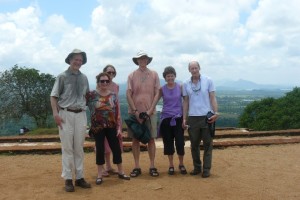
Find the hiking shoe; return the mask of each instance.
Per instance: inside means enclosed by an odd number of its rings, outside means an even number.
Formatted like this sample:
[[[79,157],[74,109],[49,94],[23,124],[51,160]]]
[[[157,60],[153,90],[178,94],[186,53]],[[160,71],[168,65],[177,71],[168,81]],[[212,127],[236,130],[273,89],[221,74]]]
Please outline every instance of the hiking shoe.
[[[195,169],[191,171],[190,174],[190,175],[194,176],[197,175],[201,173],[201,169],[197,170],[198,169]]]
[[[202,176],[203,178],[207,178],[210,177],[210,171],[203,171]]]
[[[68,192],[74,192],[75,191],[74,186],[72,180],[73,179],[68,179],[66,180],[65,181],[65,191]]]
[[[91,188],[91,184],[87,183],[84,179],[85,178],[80,178],[82,179],[78,179],[75,181],[75,185],[80,187],[83,188]]]

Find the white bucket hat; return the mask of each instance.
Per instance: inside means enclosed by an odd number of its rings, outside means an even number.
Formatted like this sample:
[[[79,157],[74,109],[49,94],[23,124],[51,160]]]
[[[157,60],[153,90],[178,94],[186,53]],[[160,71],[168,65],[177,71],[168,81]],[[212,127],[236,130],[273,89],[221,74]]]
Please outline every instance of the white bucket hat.
[[[65,60],[66,63],[69,64],[70,64],[70,58],[75,54],[81,54],[83,58],[82,65],[83,65],[87,62],[87,58],[86,53],[82,51],[79,49],[74,49],[67,57]]]
[[[138,65],[137,59],[142,57],[145,56],[148,58],[147,66],[150,62],[151,62],[153,58],[148,56],[147,53],[146,53],[142,50],[140,50],[135,57],[132,58],[133,62],[137,65]]]

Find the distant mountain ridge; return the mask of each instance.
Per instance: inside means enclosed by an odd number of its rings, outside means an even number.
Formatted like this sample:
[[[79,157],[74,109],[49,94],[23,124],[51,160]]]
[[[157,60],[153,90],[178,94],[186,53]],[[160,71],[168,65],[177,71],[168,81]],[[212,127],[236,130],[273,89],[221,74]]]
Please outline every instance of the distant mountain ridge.
[[[214,82],[217,90],[292,90],[295,86],[282,85],[262,84],[258,84],[254,82],[246,80],[240,79],[235,81],[231,80],[226,80],[216,81]],[[119,83],[120,89],[120,95],[124,94],[126,93],[127,83],[121,83],[120,85]],[[160,84],[163,85],[165,84],[165,80],[164,79],[160,79]],[[176,80],[177,82],[182,84],[183,82],[184,81],[178,80]]]
[[[293,88],[293,86],[281,85],[263,84],[258,84],[254,82],[246,80],[240,79],[236,81],[228,80],[220,81],[216,81],[215,83],[216,87],[218,90],[275,90],[273,89],[285,90],[285,89],[289,90]]]

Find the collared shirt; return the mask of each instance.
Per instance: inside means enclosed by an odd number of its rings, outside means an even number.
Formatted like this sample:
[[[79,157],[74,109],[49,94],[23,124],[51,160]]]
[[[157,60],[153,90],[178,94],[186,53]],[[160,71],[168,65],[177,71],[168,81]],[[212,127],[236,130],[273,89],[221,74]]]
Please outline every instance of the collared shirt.
[[[69,69],[58,75],[55,82],[50,96],[53,96],[58,98],[58,103],[59,107],[64,108],[78,109],[82,109],[85,110],[86,108],[86,95],[89,91],[89,85],[87,77],[82,73],[80,71],[77,73],[72,72],[69,67]]]
[[[202,75],[198,83],[197,84],[193,84],[191,80],[186,81],[183,86],[183,96],[189,96],[189,108],[188,115],[191,116],[206,116],[209,111],[212,111],[212,108],[209,96],[209,93],[215,91],[215,88],[213,82],[209,77]]]

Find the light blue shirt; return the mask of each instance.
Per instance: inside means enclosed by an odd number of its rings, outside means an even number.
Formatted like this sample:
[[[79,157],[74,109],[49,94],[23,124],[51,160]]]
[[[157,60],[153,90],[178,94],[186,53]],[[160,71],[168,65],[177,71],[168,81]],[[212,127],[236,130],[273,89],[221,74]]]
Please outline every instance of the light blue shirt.
[[[191,116],[206,116],[209,111],[212,111],[212,107],[209,96],[209,93],[215,91],[215,89],[212,79],[204,75],[200,75],[200,80],[197,84],[193,84],[191,80],[186,81],[183,85],[183,96],[189,96],[189,106],[188,115]]]

